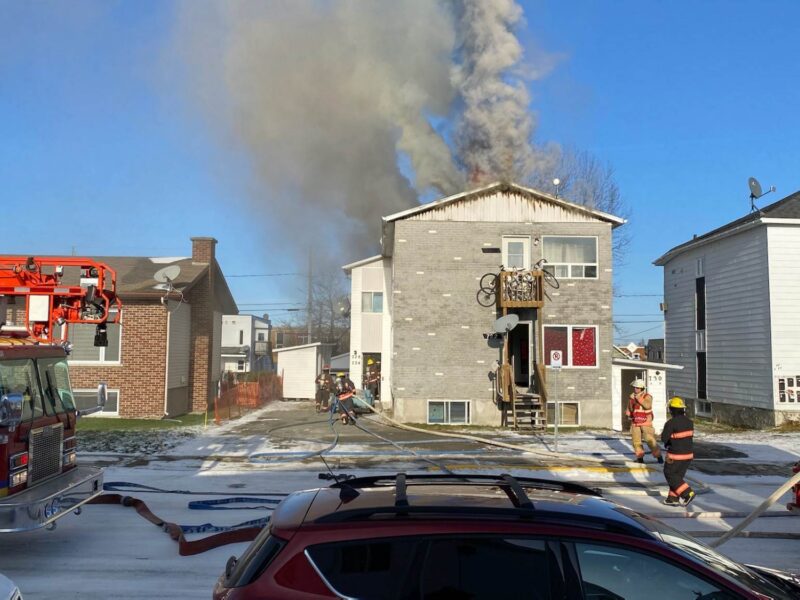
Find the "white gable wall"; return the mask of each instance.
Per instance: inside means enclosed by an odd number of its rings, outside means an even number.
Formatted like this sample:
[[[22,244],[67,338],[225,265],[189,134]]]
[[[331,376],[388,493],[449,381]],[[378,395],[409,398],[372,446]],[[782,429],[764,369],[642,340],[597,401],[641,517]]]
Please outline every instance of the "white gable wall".
[[[697,398],[695,320],[695,285],[697,259],[705,256],[707,357],[707,395],[709,401],[772,409],[769,276],[767,266],[767,228],[757,227],[701,246],[678,255],[664,265],[664,296],[667,306],[666,321],[665,362],[684,366],[684,371],[670,371],[667,376],[667,391],[691,398]]]
[[[775,407],[782,410],[800,410],[800,403],[778,403],[777,379],[781,377],[790,377],[796,380],[800,375],[800,225],[769,225],[767,231],[769,246],[769,268],[770,274],[769,287],[771,300],[770,307],[772,330],[772,361]]]

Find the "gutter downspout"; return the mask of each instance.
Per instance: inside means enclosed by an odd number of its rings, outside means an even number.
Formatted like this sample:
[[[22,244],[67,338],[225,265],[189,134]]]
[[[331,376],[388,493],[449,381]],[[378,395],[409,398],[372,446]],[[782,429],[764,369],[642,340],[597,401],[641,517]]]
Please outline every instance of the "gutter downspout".
[[[164,392],[164,417],[168,417],[168,396],[169,386],[168,388],[169,380],[169,355],[170,341],[171,319],[171,312],[169,309],[169,301],[166,302],[165,307],[167,314],[166,325],[167,329],[166,333],[165,356],[165,369]]]

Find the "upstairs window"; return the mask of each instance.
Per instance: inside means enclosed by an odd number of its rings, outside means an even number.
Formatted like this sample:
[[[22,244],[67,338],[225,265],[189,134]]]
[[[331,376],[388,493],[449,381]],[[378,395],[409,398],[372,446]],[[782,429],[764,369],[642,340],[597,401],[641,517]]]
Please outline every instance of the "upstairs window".
[[[530,238],[522,236],[504,236],[502,245],[503,255],[503,266],[507,268],[511,268],[530,269]]]
[[[383,292],[362,292],[362,312],[367,313],[382,313],[383,303]]]
[[[597,238],[593,237],[563,236],[565,237],[545,236],[543,240],[543,257],[547,262],[545,269],[560,279],[598,278],[598,263]]]

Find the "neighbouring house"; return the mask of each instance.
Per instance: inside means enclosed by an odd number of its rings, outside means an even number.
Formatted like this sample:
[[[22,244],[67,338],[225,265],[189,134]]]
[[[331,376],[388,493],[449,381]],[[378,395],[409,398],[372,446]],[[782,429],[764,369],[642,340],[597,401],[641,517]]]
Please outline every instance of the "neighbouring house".
[[[309,344],[309,338],[307,327],[280,325],[272,327],[270,334],[271,349],[273,364],[277,364],[277,356],[276,351],[283,348]]]
[[[633,358],[622,348],[614,346],[612,352],[612,392],[613,396],[612,409],[612,429],[619,431],[629,430],[630,426],[630,420],[625,414],[633,388],[631,384],[636,379],[643,379],[646,383],[647,391],[653,398],[654,427],[660,432],[667,418],[667,371],[682,371],[682,366],[644,360],[639,357]]]
[[[331,363],[331,345],[318,342],[297,346],[287,347],[276,350],[277,357],[277,374],[282,378],[283,388],[283,398],[289,400],[314,400],[316,393],[316,377],[322,372],[323,366]]]
[[[345,353],[337,355],[331,357],[329,365],[332,374],[341,373],[349,374],[350,366],[350,360],[349,353]]]
[[[522,390],[557,386],[557,393],[549,396],[548,414],[558,400],[562,424],[612,427],[612,230],[624,223],[624,219],[515,184],[498,183],[452,196],[382,218],[382,254],[342,267],[351,279],[350,377],[357,382],[369,357],[381,361],[381,403],[401,421],[427,423],[467,423],[500,425],[502,413],[496,392],[494,363],[502,357],[492,325],[502,314],[516,314],[520,321],[507,337],[515,384]],[[516,302],[507,294],[513,273],[502,273],[502,291],[487,298],[478,288],[499,274],[500,265],[532,273],[535,301]],[[544,285],[542,272],[533,268],[540,259],[547,259],[546,271],[559,279],[558,289]],[[563,355],[563,367],[556,374],[549,364],[553,350]]]
[[[690,400],[696,414],[711,417],[718,421],[749,426],[769,427],[800,418],[800,284],[800,191],[777,202],[672,248],[654,262],[664,268],[665,361],[685,367],[681,372],[669,372],[668,392]]]
[[[274,367],[270,345],[270,335],[271,323],[268,318],[264,318],[251,315],[223,315],[222,319],[221,348],[222,372],[236,372],[273,371]]]
[[[108,387],[108,402],[104,411],[97,415],[127,417],[151,417],[174,416],[193,411],[203,411],[216,392],[216,383],[219,378],[221,322],[223,313],[235,313],[237,308],[215,256],[216,239],[196,236],[192,241],[192,257],[92,257],[116,270],[118,292],[123,304],[121,323],[108,326],[108,347],[94,347],[94,325],[72,325],[67,332],[74,349],[69,358],[71,382],[78,407],[95,406],[97,382],[104,381]],[[167,266],[179,266],[179,274],[172,279],[172,292],[154,278],[156,272]],[[7,321],[14,322],[14,302],[9,307],[12,317]]]
[[[629,358],[635,360],[647,360],[647,351],[645,347],[635,343],[631,342],[625,346],[620,346],[616,348],[624,354]]]
[[[646,345],[646,360],[653,362],[664,362],[664,338],[657,338],[655,339],[649,339]]]

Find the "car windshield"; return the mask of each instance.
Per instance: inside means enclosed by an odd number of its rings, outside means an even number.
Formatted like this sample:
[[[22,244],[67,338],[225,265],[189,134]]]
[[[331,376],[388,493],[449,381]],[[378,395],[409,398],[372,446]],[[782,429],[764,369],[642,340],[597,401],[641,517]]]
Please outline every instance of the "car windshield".
[[[730,579],[734,580],[750,589],[767,595],[773,598],[792,598],[782,587],[753,570],[723,555],[688,535],[657,520],[638,515],[636,519],[657,537],[693,560],[700,562],[707,567]]]
[[[18,360],[0,360],[0,395],[20,393],[23,397],[23,409],[22,416],[23,420],[29,420],[44,414],[33,360],[29,359],[20,359]]]
[[[74,400],[70,384],[68,367],[66,359],[60,358],[38,359],[39,374],[46,399],[45,408],[49,414],[70,412],[75,410]]]

